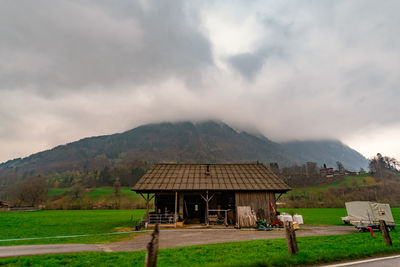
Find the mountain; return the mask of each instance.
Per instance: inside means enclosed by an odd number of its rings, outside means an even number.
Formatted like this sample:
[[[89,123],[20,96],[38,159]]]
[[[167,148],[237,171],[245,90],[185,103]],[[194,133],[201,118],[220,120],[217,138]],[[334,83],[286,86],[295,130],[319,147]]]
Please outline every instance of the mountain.
[[[245,132],[239,132],[223,123],[211,121],[200,123],[183,122],[179,123],[165,123],[144,125],[122,133],[87,138],[32,155],[22,159],[16,159],[0,164],[0,178],[12,175],[18,175],[47,174],[71,170],[94,169],[100,169],[109,166],[136,161],[159,162],[190,162],[194,163],[205,162],[216,163],[257,161],[264,162],[277,162],[282,166],[287,166],[295,163],[300,164],[309,161],[313,161],[321,165],[325,163],[330,166],[335,166],[336,161],[340,161],[349,169],[358,170],[367,166],[367,160],[361,155],[347,146],[337,141],[321,141],[278,143],[274,142],[263,136],[258,136]]]
[[[297,163],[303,163],[308,161],[313,162],[317,162],[319,166],[326,164],[327,166],[336,167],[336,162],[338,161],[342,162],[345,168],[349,170],[358,171],[362,168],[367,170],[368,166],[368,161],[365,157],[355,150],[345,145],[341,142],[336,140],[324,140],[320,141],[297,141],[282,143],[283,148],[294,158],[295,158]]]

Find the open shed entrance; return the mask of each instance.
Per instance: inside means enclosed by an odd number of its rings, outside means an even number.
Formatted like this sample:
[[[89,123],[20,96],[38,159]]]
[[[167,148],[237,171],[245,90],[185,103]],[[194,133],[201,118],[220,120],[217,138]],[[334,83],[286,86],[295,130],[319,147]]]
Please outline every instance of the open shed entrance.
[[[181,221],[187,224],[213,223],[218,224],[224,223],[231,224],[235,224],[235,192],[226,191],[226,192],[211,192],[175,192],[155,193],[155,213],[151,214],[154,218],[158,213],[159,217],[162,215],[175,214],[176,210],[176,221]]]
[[[184,221],[184,223],[189,224],[194,224],[205,223],[205,219],[206,207],[205,202],[200,195],[201,194],[187,194],[180,198],[183,199],[183,211],[180,210],[180,219]]]

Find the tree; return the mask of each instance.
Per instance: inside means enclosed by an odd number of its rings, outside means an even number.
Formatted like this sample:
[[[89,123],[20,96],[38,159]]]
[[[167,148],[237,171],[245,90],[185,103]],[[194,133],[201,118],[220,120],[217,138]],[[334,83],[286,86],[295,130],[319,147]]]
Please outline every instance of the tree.
[[[33,176],[19,183],[17,188],[15,192],[14,199],[19,204],[16,204],[20,206],[25,205],[35,206],[42,203],[46,200],[48,189],[44,179],[38,176]]]
[[[374,175],[379,177],[390,176],[390,173],[397,172],[398,172],[399,162],[394,158],[383,156],[379,153],[377,153],[377,155],[370,160],[369,165],[370,172]]]
[[[270,168],[273,169],[279,169],[279,164],[276,162],[271,162],[270,164]]]
[[[306,176],[309,178],[313,179],[317,179],[319,176],[319,171],[317,167],[317,163],[315,162],[307,162],[306,165]]]
[[[111,185],[112,181],[111,178],[111,174],[108,166],[106,166],[100,173],[99,179],[100,177],[100,183],[103,185]]]
[[[72,194],[72,198],[74,199],[78,199],[81,198],[83,191],[83,189],[81,185],[77,183],[71,188],[70,193]]]
[[[343,174],[345,171],[345,169],[343,165],[340,161],[338,161],[336,162],[337,168],[337,169],[339,172],[339,173]]]
[[[131,173],[132,177],[132,185],[136,184],[140,179],[146,172],[146,170],[142,168],[138,167],[131,170],[133,171]]]
[[[121,185],[119,177],[117,177],[113,185],[114,195],[114,196],[119,197],[120,195],[121,189]]]

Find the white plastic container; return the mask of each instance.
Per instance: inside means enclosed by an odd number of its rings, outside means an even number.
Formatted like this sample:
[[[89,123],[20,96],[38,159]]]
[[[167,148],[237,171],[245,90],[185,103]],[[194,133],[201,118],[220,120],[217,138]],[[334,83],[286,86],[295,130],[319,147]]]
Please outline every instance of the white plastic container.
[[[278,219],[282,221],[282,222],[286,222],[287,221],[292,222],[293,220],[292,216],[289,214],[282,214],[278,216]]]
[[[303,219],[302,215],[296,215],[298,214],[294,215],[293,216],[293,221],[298,223],[299,224],[303,224]]]

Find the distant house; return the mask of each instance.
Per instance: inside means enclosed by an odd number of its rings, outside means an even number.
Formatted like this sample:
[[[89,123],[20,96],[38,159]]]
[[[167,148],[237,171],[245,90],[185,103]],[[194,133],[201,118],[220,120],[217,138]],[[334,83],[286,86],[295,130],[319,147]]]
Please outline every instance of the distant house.
[[[253,163],[245,164],[155,164],[132,189],[143,196],[148,204],[154,197],[155,212],[148,214],[146,218],[147,223],[170,223],[175,224],[177,220],[187,223],[205,223],[218,222],[222,217],[225,223],[234,224],[238,221],[238,207],[250,207],[259,218],[270,220],[270,206],[276,208],[277,195],[287,192],[290,188],[268,168],[263,164]]]
[[[335,176],[338,174],[335,174],[335,170],[332,168],[321,168],[320,171],[320,177],[325,177],[330,178]]]
[[[320,177],[324,177],[329,178],[346,175],[357,175],[357,173],[356,172],[352,172],[345,170],[341,172],[332,168],[327,168],[325,167],[320,169]]]

